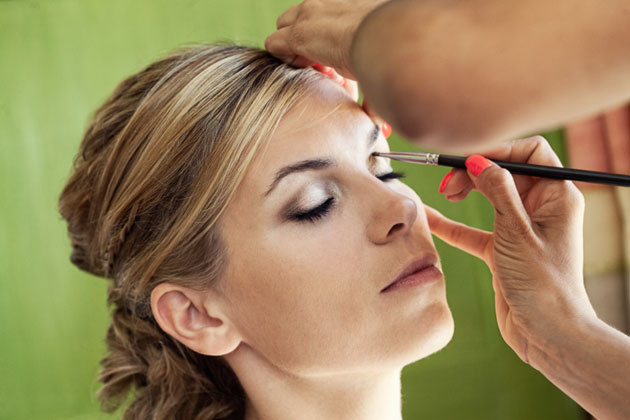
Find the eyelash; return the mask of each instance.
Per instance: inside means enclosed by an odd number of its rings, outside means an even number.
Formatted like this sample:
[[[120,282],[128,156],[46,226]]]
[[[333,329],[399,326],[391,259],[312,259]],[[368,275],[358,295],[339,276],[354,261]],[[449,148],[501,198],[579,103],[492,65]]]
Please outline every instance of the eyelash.
[[[302,213],[292,214],[291,219],[301,222],[309,221],[313,223],[326,216],[331,209],[335,201],[335,197],[330,197],[320,205],[312,209]],[[404,178],[404,173],[392,171],[375,177],[384,182],[391,180]]]

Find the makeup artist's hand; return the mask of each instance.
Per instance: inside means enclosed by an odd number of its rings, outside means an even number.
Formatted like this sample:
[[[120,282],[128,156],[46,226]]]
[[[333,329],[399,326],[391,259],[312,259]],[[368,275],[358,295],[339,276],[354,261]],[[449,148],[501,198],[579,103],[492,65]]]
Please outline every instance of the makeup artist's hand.
[[[354,80],[347,78],[345,78],[337,73],[336,70],[331,67],[315,63],[312,67],[341,85],[351,97],[353,100],[358,102],[359,94],[358,83]],[[381,127],[384,136],[387,138],[391,135],[392,131],[391,126],[384,121],[368,104],[364,98],[362,108],[366,113],[375,123]]]
[[[503,338],[525,362],[530,363],[530,355],[547,341],[561,336],[560,331],[565,330],[568,322],[591,320],[596,317],[584,289],[582,267],[582,225],[584,206],[582,195],[572,182],[513,175],[479,155],[472,155],[466,162],[468,170],[457,169],[446,175],[439,189],[451,201],[463,200],[473,188],[486,196],[495,208],[494,232],[485,232],[448,219],[433,209],[427,207],[427,214],[432,232],[448,243],[484,260],[492,271],[497,320]],[[510,161],[561,167],[560,161],[543,137],[534,137],[513,142],[484,154],[489,158]]]
[[[354,35],[359,25],[365,16],[378,6],[388,0],[305,0],[286,10],[276,21],[277,30],[266,38],[265,47],[270,53],[288,63],[299,67],[303,67],[316,63],[334,67],[341,75],[355,80],[351,67],[350,50]]]

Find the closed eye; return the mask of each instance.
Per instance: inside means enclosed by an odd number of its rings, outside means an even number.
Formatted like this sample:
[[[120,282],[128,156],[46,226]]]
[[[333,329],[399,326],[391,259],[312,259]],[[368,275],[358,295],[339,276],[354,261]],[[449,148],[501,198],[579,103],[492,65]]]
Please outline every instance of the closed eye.
[[[324,218],[331,210],[336,203],[336,199],[334,197],[330,197],[321,204],[310,210],[302,212],[298,212],[290,215],[290,218],[296,221],[302,222],[307,221],[313,223],[320,219]],[[393,171],[376,176],[379,180],[386,182],[390,180],[404,178],[404,173]]]
[[[313,222],[324,217],[328,213],[335,202],[335,197],[330,197],[321,204],[314,208],[305,212],[296,213],[291,215],[290,218],[297,221],[308,221]]]

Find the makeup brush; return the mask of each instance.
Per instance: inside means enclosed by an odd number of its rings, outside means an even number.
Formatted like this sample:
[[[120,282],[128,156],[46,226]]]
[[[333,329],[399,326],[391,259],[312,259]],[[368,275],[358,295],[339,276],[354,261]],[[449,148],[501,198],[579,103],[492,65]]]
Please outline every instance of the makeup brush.
[[[489,159],[496,164],[514,174],[526,175],[539,177],[596,183],[628,187],[630,186],[630,176],[626,175],[577,169],[511,162]],[[387,153],[375,152],[371,155],[409,163],[437,166],[445,166],[466,169],[465,162],[467,157],[442,154],[437,154],[417,152],[395,152]]]

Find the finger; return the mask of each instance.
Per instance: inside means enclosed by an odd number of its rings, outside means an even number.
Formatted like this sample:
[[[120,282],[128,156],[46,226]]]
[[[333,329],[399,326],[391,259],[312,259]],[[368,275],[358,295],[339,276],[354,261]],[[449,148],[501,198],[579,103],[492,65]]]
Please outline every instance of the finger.
[[[294,23],[298,16],[302,3],[292,6],[279,16],[276,21],[276,25],[277,29],[281,29]]]
[[[332,71],[331,75],[329,77],[335,81],[342,86],[345,86],[346,79],[342,76],[333,68]]]
[[[467,158],[465,163],[470,177],[475,185],[476,189],[489,199],[495,210],[495,226],[501,226],[503,231],[510,234],[522,235],[531,232],[531,225],[529,217],[524,207],[512,176],[506,169],[501,168],[497,165],[484,157],[480,155],[472,155]]]
[[[521,139],[510,142],[496,148],[483,152],[484,156],[490,159],[550,166],[558,167],[562,166],[560,160],[544,137],[540,136],[535,136],[529,138]],[[528,191],[533,185],[543,180],[532,178],[531,176],[519,175],[513,175],[513,180],[516,186],[517,190],[521,193]],[[548,180],[544,180],[546,182],[552,182]]]
[[[303,56],[295,54],[291,48],[286,37],[286,31],[280,30],[268,36],[265,42],[265,47],[267,51],[285,63],[294,67],[303,68],[313,65],[313,61]]]
[[[355,102],[358,101],[359,95],[358,83],[354,80],[346,78],[344,88]]]
[[[446,199],[452,202],[456,202],[463,201],[474,188],[471,180],[471,184],[467,185],[463,190],[457,193],[453,194],[446,194]]]
[[[606,130],[606,143],[612,169],[616,173],[630,174],[630,106],[626,106],[616,109],[605,114],[604,119]]]
[[[334,70],[332,67],[323,65],[318,63],[316,63],[312,65],[314,69],[327,76],[330,77],[332,76]]]
[[[269,35],[265,40],[265,49],[271,54],[288,64],[292,64],[295,60],[297,56],[296,52],[290,46],[290,28],[282,28]]]
[[[301,68],[305,68],[311,66],[312,66],[313,62],[304,56],[296,55],[291,62],[287,63],[295,67]]]
[[[441,183],[439,188],[439,192],[448,196],[453,196],[461,193],[466,190],[470,191],[473,185],[472,181],[469,177],[466,170],[462,169],[458,169],[454,168],[443,179]]]
[[[358,101],[358,95],[359,95],[357,82],[353,80],[345,78],[338,73],[337,73],[335,69],[329,66],[325,66],[318,63],[313,63],[312,67],[341,85],[352,98],[354,101]]]
[[[468,226],[464,224],[449,219],[433,208],[426,205],[424,207],[431,232],[445,242],[489,263],[490,252],[492,245],[492,234],[488,232]]]
[[[483,155],[488,158],[498,160],[502,160],[514,162],[535,164],[561,167],[562,165],[560,160],[544,137],[540,136],[516,140],[505,144],[500,147],[484,151]]]

